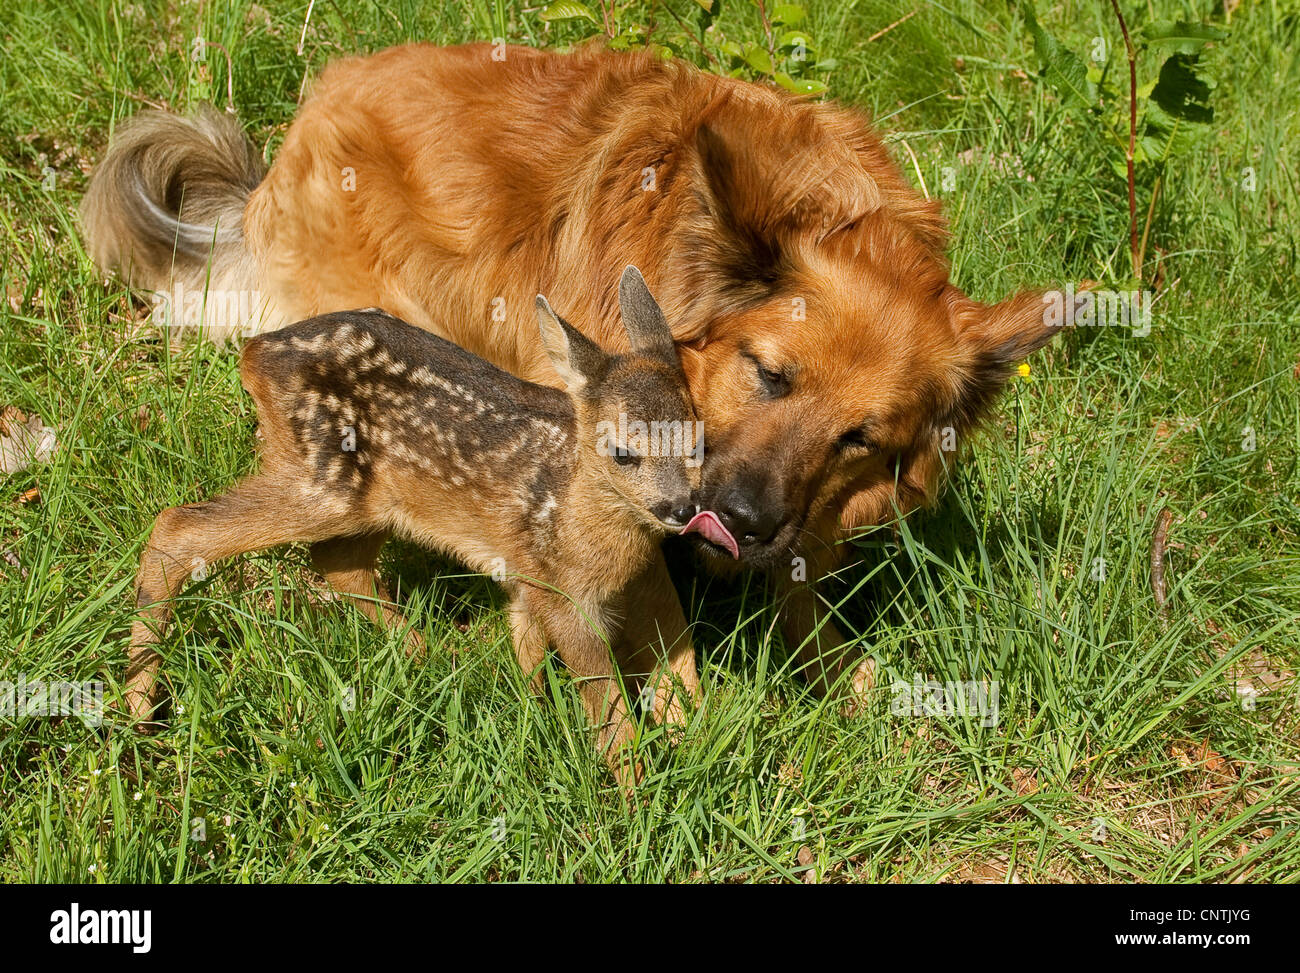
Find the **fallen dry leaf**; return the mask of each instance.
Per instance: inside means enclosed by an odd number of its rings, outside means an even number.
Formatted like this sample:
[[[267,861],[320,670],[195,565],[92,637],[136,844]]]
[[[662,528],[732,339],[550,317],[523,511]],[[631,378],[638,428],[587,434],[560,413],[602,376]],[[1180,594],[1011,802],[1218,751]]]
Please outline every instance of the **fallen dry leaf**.
[[[1258,645],[1246,653],[1233,664],[1230,670],[1230,677],[1233,681],[1236,692],[1241,697],[1257,697],[1284,686],[1294,678],[1294,673],[1272,664]]]
[[[806,869],[802,874],[802,880],[804,884],[817,884],[818,879],[814,867],[814,855],[810,848],[806,845],[801,845],[797,853],[797,859],[798,865]]]
[[[948,881],[960,884],[1021,884],[1021,880],[1017,872],[1010,867],[1008,858],[1001,856],[994,860],[983,862],[967,862],[947,877]]]
[[[11,405],[0,411],[0,476],[19,472],[34,463],[48,461],[57,447],[57,438],[55,430],[43,424],[39,416],[29,416]]]
[[[1012,774],[1017,795],[1026,796],[1037,792],[1038,786],[1036,769],[1012,768]]]
[[[1236,779],[1237,775],[1231,763],[1211,748],[1208,736],[1203,742],[1187,741],[1179,741],[1170,745],[1169,754],[1183,771],[1189,771],[1199,767],[1209,774]]]
[[[27,568],[23,567],[17,555],[11,550],[5,549],[0,551],[0,559],[18,571],[20,576],[23,580],[27,580],[28,574]]]
[[[1197,757],[1204,765],[1207,771],[1221,775],[1228,775],[1231,771],[1231,766],[1218,752],[1210,748],[1208,736],[1197,751]]]

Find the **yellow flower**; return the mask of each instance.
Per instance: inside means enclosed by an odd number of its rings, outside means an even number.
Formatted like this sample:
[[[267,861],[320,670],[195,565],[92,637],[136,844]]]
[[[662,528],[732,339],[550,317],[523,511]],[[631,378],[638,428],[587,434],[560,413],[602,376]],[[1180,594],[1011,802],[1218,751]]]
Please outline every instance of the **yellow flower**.
[[[1030,376],[1031,370],[1029,363],[1021,363],[1018,367],[1018,375],[1022,378],[1027,378]]]

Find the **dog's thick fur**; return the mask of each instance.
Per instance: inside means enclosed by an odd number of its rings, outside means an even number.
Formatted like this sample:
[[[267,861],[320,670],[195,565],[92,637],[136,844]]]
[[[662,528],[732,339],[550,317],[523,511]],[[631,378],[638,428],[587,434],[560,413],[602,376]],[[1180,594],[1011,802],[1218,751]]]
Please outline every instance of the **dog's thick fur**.
[[[449,48],[415,44],[333,64],[322,74],[263,181],[232,119],[206,115],[194,121],[147,112],[121,133],[93,180],[84,208],[91,253],[143,288],[237,289],[257,292],[264,310],[254,329],[337,309],[378,305],[528,379],[558,385],[533,327],[532,296],[544,291],[599,343],[622,346],[615,287],[625,264],[640,266],[672,325],[707,441],[704,496],[741,541],[743,561],[781,578],[796,575],[800,556],[810,580],[834,562],[833,545],[841,531],[888,520],[933,496],[943,466],[939,439],[949,427],[959,437],[978,420],[1017,363],[1053,336],[1036,293],[987,307],[967,298],[949,282],[940,208],[911,189],[864,118],[846,107],[808,103],[762,86],[712,75],[646,54],[613,54],[592,47],[567,56],[511,46],[500,61],[488,44]],[[785,603],[786,631],[822,687],[839,675],[838,637],[808,590],[795,585]],[[657,624],[673,596],[660,562],[641,584],[645,638],[676,638]],[[869,675],[859,667],[852,683],[860,689]]]

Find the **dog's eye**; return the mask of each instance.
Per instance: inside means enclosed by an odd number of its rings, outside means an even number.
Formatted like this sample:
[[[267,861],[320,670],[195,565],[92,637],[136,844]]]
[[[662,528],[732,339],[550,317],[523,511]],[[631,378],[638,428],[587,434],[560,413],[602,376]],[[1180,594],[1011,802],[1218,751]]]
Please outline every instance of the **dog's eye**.
[[[616,447],[614,454],[614,459],[617,464],[621,466],[636,468],[641,463],[642,456],[634,450],[624,446]]]
[[[758,377],[765,393],[772,397],[780,397],[786,395],[790,389],[790,381],[786,374],[783,370],[772,368],[755,358],[751,358],[756,368]]]
[[[856,428],[845,433],[837,440],[837,448],[842,451],[853,450],[875,451],[879,446],[868,435],[864,429]]]

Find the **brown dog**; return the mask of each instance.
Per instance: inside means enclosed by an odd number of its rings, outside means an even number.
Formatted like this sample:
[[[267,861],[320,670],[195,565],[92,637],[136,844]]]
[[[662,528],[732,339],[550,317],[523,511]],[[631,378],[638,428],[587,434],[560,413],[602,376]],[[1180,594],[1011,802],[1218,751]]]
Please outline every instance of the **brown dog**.
[[[853,690],[869,684],[870,668],[851,657],[806,584],[832,565],[841,531],[885,521],[930,499],[943,469],[941,446],[976,423],[1016,364],[1053,335],[1037,293],[983,306],[952,287],[943,253],[947,232],[937,204],[913,192],[861,115],[643,54],[615,54],[589,48],[569,56],[516,47],[411,45],[333,64],[324,72],[267,174],[232,119],[209,113],[193,119],[147,112],[122,131],[92,181],[83,212],[92,254],[143,288],[208,294],[207,307],[178,310],[211,333],[263,328],[330,310],[378,305],[527,379],[559,385],[533,326],[533,294],[545,292],[603,345],[625,348],[615,293],[620,271],[627,263],[640,266],[672,324],[692,396],[707,433],[703,500],[740,541],[742,561],[785,582],[784,631],[818,687],[827,687],[850,662]],[[626,645],[682,645],[686,625],[661,558],[638,583]]]

